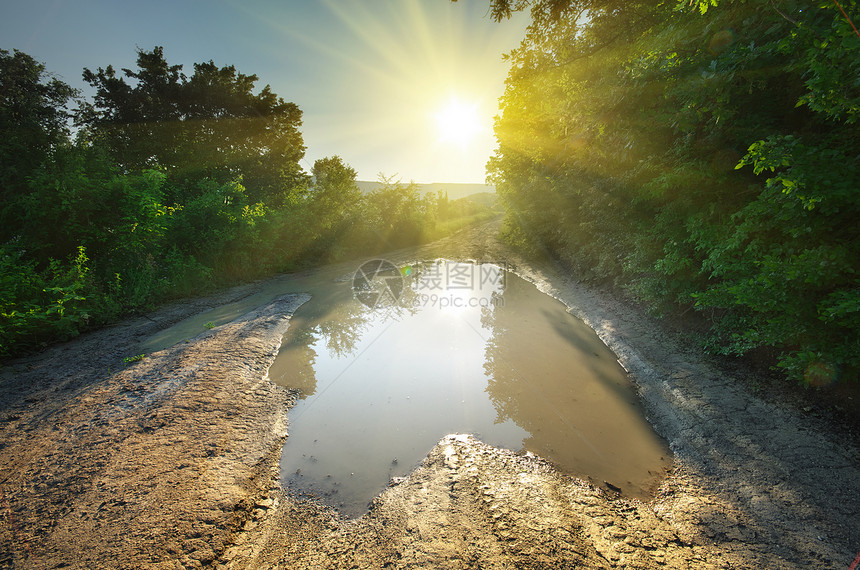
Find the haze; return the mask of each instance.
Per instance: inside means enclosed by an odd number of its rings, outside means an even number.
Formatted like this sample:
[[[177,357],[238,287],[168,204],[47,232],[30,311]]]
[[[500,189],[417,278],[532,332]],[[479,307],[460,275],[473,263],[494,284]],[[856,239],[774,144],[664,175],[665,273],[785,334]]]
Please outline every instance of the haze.
[[[492,122],[508,68],[500,56],[518,45],[528,19],[522,15],[498,25],[488,17],[486,1],[353,0],[237,2],[228,0],[136,3],[101,0],[78,2],[37,0],[28,2],[2,1],[1,49],[26,51],[69,84],[90,94],[81,78],[82,69],[108,66],[134,68],[137,47],[148,50],[160,44],[170,64],[183,64],[185,73],[192,73],[192,63],[213,60],[218,66],[233,65],[242,73],[259,75],[258,88],[270,83],[274,92],[299,106],[304,113],[303,136],[308,149],[302,166],[309,171],[316,159],[338,154],[357,171],[359,180],[377,180],[380,173],[407,181],[484,183],[486,162],[493,150]],[[475,112],[468,119],[468,134],[441,130],[437,117],[453,100]]]

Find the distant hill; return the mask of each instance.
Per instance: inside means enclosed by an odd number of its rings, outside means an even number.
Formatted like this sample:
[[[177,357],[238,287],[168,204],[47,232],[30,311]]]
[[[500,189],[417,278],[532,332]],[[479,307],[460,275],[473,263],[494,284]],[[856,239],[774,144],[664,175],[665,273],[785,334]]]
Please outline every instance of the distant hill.
[[[495,194],[495,188],[493,185],[479,184],[455,183],[433,183],[429,184],[418,184],[419,192],[423,195],[430,193],[434,194],[440,191],[446,191],[448,195],[448,200],[455,200],[475,194],[484,193]],[[361,181],[356,181],[357,184],[363,193],[369,193],[381,186],[379,182]]]

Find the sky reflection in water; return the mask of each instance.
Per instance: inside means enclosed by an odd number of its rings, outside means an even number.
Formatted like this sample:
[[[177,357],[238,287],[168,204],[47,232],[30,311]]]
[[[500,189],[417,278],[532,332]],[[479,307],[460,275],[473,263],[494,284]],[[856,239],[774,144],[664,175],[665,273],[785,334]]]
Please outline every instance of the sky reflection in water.
[[[403,268],[404,286],[398,302],[369,308],[354,298],[350,283],[332,283],[296,312],[270,376],[276,383],[302,391],[303,397],[289,413],[289,435],[281,458],[282,482],[296,493],[317,495],[349,517],[359,516],[393,476],[404,476],[414,469],[438,440],[450,433],[471,433],[486,443],[516,451],[527,450],[543,457],[565,472],[618,486],[628,496],[647,499],[669,463],[669,451],[642,416],[637,399],[617,359],[588,326],[567,313],[565,306],[515,275],[492,265],[438,261]]]

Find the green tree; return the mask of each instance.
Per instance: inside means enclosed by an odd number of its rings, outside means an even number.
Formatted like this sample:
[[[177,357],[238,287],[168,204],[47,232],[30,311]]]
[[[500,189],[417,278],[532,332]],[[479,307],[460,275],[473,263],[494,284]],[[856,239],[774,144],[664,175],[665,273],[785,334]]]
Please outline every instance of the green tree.
[[[546,251],[581,275],[617,283],[660,312],[698,310],[711,329],[707,346],[720,353],[743,354],[763,346],[780,352],[779,363],[792,377],[855,376],[860,368],[859,232],[855,228],[860,209],[860,138],[855,126],[859,107],[860,41],[848,18],[857,19],[857,2],[843,2],[848,17],[832,2],[763,3],[719,1],[652,3],[574,0],[492,1],[493,13],[504,18],[511,10],[531,8],[532,21],[522,45],[508,56],[511,66],[496,127],[499,149],[488,166],[508,213],[507,236]]]
[[[208,178],[222,184],[242,176],[250,201],[278,205],[290,201],[294,193],[302,191],[307,179],[299,164],[305,150],[300,130],[301,112],[295,104],[286,102],[271,91],[268,85],[255,94],[254,88],[258,76],[239,73],[234,66],[217,67],[212,61],[194,64],[194,72],[190,78],[182,74],[182,65],[168,65],[160,46],[150,51],[138,50],[137,70],[123,69],[121,75],[110,65],[95,72],[85,68],[83,78],[96,89],[94,103],[82,107],[78,115],[79,123],[87,127],[90,138],[104,142],[123,169],[139,171],[148,168],[164,168],[178,195],[172,198],[182,204],[188,195],[193,197],[197,179]]]
[[[421,198],[417,183],[403,184],[393,178],[380,175],[381,186],[370,193],[366,200],[366,218],[370,240],[370,248],[377,251],[397,248],[415,244],[421,241],[427,229],[435,223],[435,211],[432,199]]]
[[[312,170],[313,182],[313,188],[310,195],[314,206],[314,210],[323,225],[327,229],[337,226],[349,219],[354,207],[361,199],[361,192],[356,182],[356,171],[348,165],[338,156],[334,156],[316,160]]]
[[[76,91],[60,80],[49,76],[42,65],[28,55],[16,50],[11,54],[5,50],[0,50],[0,144],[0,243],[14,238],[28,223],[20,203],[30,192],[28,180],[38,168],[44,164],[58,147],[67,144],[69,133],[68,125],[69,113],[67,106],[76,95]]]
[[[310,195],[310,204],[316,235],[315,249],[328,259],[337,259],[348,249],[355,246],[357,234],[361,231],[362,222],[360,206],[363,198],[356,181],[356,171],[348,165],[338,156],[334,156],[316,160],[312,169],[313,185]]]

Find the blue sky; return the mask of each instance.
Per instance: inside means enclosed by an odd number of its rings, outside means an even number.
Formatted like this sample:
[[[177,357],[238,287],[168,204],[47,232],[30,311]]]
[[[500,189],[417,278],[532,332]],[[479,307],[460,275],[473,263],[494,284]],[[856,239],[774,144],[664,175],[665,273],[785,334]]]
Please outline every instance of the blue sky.
[[[168,63],[181,64],[190,75],[193,63],[212,60],[219,65],[235,65],[241,73],[259,75],[258,89],[267,84],[285,100],[297,103],[304,113],[303,135],[308,149],[303,166],[309,171],[314,159],[337,154],[357,170],[360,180],[376,180],[378,173],[418,182],[483,182],[485,164],[495,146],[491,128],[507,69],[501,55],[518,46],[528,20],[524,14],[498,24],[488,18],[488,0],[301,0],[181,0],[167,1],[85,0],[0,0],[0,49],[19,49],[46,64],[47,70],[73,86],[84,89],[81,72],[84,67],[133,67],[137,50],[163,46]],[[452,100],[475,112],[477,124],[469,138],[456,144],[441,134],[435,116]]]

